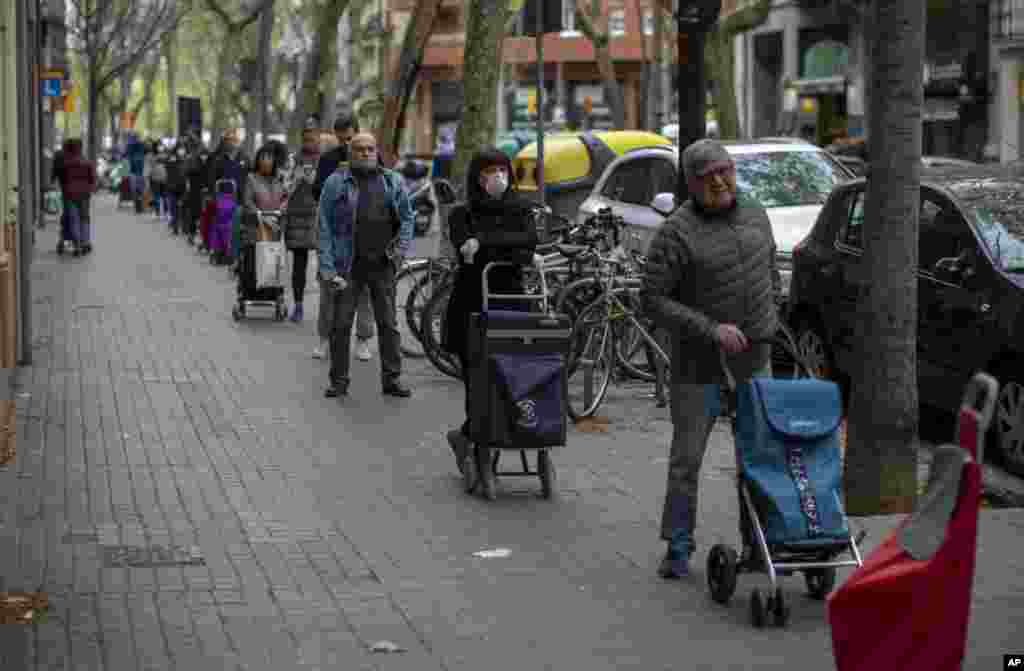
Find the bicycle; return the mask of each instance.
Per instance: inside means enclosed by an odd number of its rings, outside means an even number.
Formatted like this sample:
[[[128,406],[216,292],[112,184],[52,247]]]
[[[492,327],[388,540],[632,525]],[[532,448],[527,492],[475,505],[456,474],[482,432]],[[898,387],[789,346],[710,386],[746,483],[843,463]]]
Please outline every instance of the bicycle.
[[[670,365],[670,357],[637,316],[640,312],[639,298],[635,294],[636,284],[628,264],[614,258],[600,257],[601,268],[596,279],[600,288],[598,297],[583,309],[574,323],[570,336],[570,355],[567,368],[568,380],[567,408],[570,416],[575,420],[593,416],[603,400],[616,369],[624,367],[625,359],[620,342],[628,336],[639,338],[667,369]]]

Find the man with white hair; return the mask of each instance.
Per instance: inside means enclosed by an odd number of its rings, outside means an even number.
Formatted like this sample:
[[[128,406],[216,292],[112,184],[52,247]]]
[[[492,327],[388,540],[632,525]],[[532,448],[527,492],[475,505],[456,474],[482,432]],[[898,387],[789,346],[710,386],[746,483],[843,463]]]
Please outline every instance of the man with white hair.
[[[395,300],[395,277],[412,243],[414,228],[414,215],[401,174],[380,166],[375,136],[360,132],[351,139],[349,164],[340,164],[324,184],[319,203],[319,268],[321,277],[334,285],[336,298],[329,384],[325,392],[326,397],[346,396],[349,388],[350,340],[359,296],[368,290],[377,326],[382,374],[382,394],[404,398],[411,396],[411,391],[400,382],[401,368],[400,335],[396,325]]]

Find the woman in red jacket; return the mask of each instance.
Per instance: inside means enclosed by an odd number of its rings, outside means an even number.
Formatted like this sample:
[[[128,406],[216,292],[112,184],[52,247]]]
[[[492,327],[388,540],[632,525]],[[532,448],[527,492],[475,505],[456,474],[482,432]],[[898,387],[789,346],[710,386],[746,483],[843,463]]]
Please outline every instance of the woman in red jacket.
[[[77,230],[70,230],[65,239],[75,244],[74,255],[92,252],[91,235],[91,219],[90,208],[91,196],[97,189],[97,176],[95,164],[82,155],[82,141],[76,137],[65,141],[59,177],[62,191],[65,216],[72,216],[72,209],[77,210],[78,220]]]

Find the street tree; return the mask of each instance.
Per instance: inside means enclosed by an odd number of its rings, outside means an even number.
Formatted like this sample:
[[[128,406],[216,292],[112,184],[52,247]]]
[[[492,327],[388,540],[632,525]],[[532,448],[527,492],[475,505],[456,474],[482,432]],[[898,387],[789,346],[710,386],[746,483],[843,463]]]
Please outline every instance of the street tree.
[[[71,47],[78,55],[85,73],[88,122],[86,142],[89,157],[96,158],[100,147],[100,99],[111,86],[132,75],[141,62],[158,46],[165,35],[176,30],[182,19],[191,8],[191,0],[69,0],[68,34]]]
[[[443,0],[417,0],[405,32],[398,61],[387,80],[384,101],[384,108],[380,125],[376,132],[383,157],[389,164],[397,160],[407,109],[412,96],[427,44],[433,32]]]
[[[221,30],[221,35],[217,63],[217,76],[214,93],[211,128],[211,136],[215,143],[223,131],[227,127],[230,113],[246,110],[241,102],[240,77],[235,76],[236,68],[240,61],[240,55],[248,51],[242,38],[246,30],[258,20],[264,11],[272,11],[274,0],[245,0],[241,3],[230,0],[205,0],[205,5],[209,12],[216,18]],[[251,137],[251,133],[247,133],[247,137]]]
[[[911,512],[916,498],[918,407],[917,378],[917,275],[921,163],[925,0],[873,0],[866,11],[870,40],[868,126],[870,168],[863,226],[864,249],[859,268],[858,324],[859,364],[853,375],[850,398],[848,442],[844,478],[847,511],[855,515]]]
[[[602,11],[602,0],[591,0],[589,9],[585,8],[587,4],[585,0],[567,0],[575,3],[575,21],[580,31],[588,40],[594,49],[596,62],[601,78],[605,97],[615,129],[625,129],[625,101],[622,88],[617,78],[611,50],[611,35],[609,25],[609,13]]]
[[[334,93],[338,76],[338,42],[339,22],[350,4],[350,0],[309,0],[307,6],[312,12],[314,25],[312,47],[305,62],[305,71],[302,77],[290,126],[289,139],[294,143],[299,142],[303,125],[307,116],[315,112],[320,116],[324,125],[329,127],[334,109]]]
[[[704,48],[706,72],[712,85],[711,94],[716,110],[720,136],[725,139],[736,139],[740,134],[738,104],[736,97],[734,39],[738,35],[751,30],[764,23],[771,9],[772,0],[755,0],[739,9],[734,6],[738,3],[733,2],[729,11],[724,7],[719,19],[707,36]],[[674,0],[658,0],[656,7],[672,15]],[[684,5],[693,3],[683,0]]]
[[[510,11],[508,0],[467,0],[466,9],[467,22],[463,56],[463,111],[456,135],[456,148],[451,177],[452,184],[460,193],[464,191],[465,172],[473,153],[479,148],[493,144],[497,126],[497,88],[500,80],[503,49]]]

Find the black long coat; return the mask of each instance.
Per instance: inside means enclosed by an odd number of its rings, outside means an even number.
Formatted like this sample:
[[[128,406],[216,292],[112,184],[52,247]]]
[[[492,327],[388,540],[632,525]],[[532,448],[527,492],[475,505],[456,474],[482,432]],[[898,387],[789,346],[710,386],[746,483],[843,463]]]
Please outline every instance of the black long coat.
[[[500,201],[481,201],[459,204],[450,212],[448,221],[451,241],[456,251],[469,239],[475,237],[481,245],[471,264],[466,264],[460,252],[458,268],[443,327],[442,344],[445,350],[460,357],[465,354],[470,315],[481,311],[483,300],[482,280],[484,267],[491,261],[508,261],[522,265],[530,263],[539,240],[527,203],[511,193]],[[518,268],[495,268],[489,275],[489,293],[522,294],[522,271]]]

